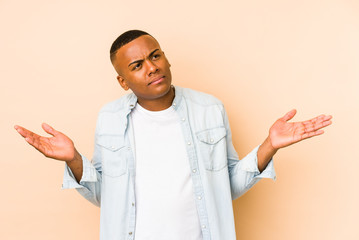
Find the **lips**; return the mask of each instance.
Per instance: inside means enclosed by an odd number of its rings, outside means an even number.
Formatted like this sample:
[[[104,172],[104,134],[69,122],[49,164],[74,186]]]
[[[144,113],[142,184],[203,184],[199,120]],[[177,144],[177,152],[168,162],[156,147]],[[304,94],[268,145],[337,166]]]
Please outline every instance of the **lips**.
[[[148,83],[148,85],[155,85],[160,83],[164,80],[165,76],[160,76],[156,78],[155,78]]]

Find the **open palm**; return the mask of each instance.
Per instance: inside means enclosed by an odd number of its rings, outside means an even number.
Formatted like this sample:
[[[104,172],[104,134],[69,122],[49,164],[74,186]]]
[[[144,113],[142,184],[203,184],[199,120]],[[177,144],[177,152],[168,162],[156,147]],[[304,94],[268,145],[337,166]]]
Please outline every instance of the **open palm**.
[[[43,129],[53,137],[44,137],[36,134],[20,126],[15,125],[15,129],[19,132],[19,134],[23,136],[27,142],[47,157],[52,158],[59,160],[66,161],[70,161],[74,159],[76,151],[72,140],[62,133],[53,129],[52,127],[47,124],[43,123],[42,126]]]
[[[296,113],[295,108],[289,112],[283,117],[279,119],[274,123],[270,129],[269,137],[273,148],[277,149],[285,147],[305,139],[325,133],[321,129],[331,124],[331,120],[332,116],[325,115],[321,115],[312,119],[305,121],[299,122],[295,122],[289,123],[291,122],[287,122],[294,117]]]

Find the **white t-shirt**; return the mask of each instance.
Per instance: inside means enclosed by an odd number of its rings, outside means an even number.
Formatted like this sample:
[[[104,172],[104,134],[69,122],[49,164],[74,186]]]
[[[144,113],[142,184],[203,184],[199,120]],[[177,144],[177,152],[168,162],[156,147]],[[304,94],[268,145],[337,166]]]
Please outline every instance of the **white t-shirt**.
[[[200,240],[202,237],[198,214],[193,193],[193,187],[190,172],[190,168],[186,151],[184,138],[181,129],[180,121],[178,115],[172,107],[162,111],[149,111],[137,104],[131,114],[131,118],[133,123],[136,172],[135,181],[136,207],[136,223],[135,240]]]

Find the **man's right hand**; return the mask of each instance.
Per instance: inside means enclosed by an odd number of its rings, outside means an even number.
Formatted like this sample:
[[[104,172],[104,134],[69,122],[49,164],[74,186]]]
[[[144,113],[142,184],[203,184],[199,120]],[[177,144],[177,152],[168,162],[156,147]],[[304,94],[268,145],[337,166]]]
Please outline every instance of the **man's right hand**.
[[[79,157],[79,154],[75,148],[73,141],[64,134],[58,131],[57,131],[47,124],[43,123],[42,128],[49,134],[53,137],[44,137],[36,134],[20,126],[16,125],[14,127],[19,133],[20,135],[24,137],[27,142],[47,157],[68,162],[72,161]]]
[[[36,149],[47,157],[63,161],[65,161],[73,173],[77,181],[80,182],[82,175],[83,169],[82,158],[75,148],[72,140],[64,134],[58,131],[57,131],[47,124],[43,123],[42,128],[49,134],[53,137],[44,137],[36,134],[20,126],[16,125],[14,127],[19,133],[20,135],[24,137],[26,141]]]

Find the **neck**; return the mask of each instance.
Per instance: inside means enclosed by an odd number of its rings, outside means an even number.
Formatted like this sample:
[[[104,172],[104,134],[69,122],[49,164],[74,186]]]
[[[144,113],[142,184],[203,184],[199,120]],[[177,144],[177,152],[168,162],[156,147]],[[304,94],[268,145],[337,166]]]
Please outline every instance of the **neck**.
[[[139,104],[144,108],[147,110],[152,111],[159,111],[164,110],[168,108],[172,105],[173,100],[175,96],[175,90],[173,86],[171,86],[170,90],[163,96],[159,98],[148,100],[150,99],[142,99],[138,98],[138,104]]]

